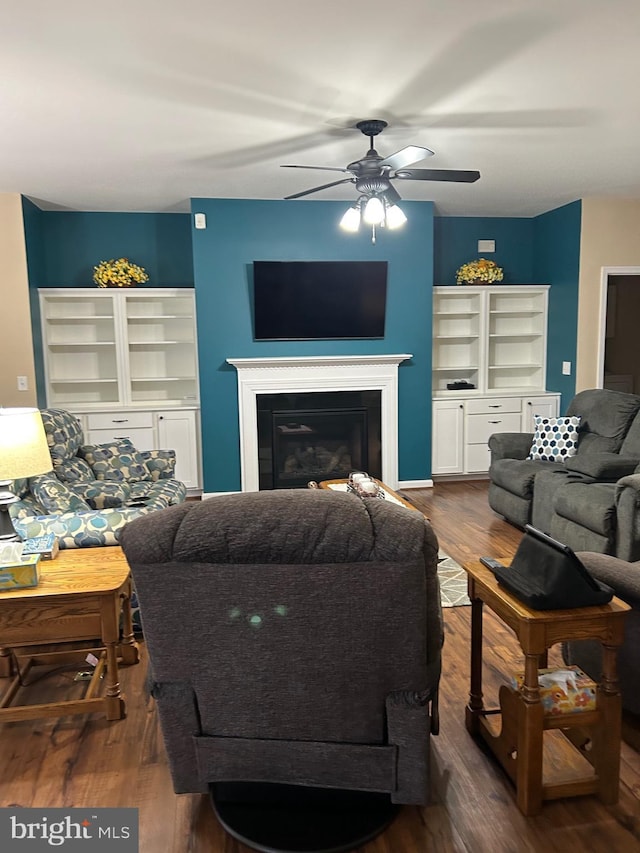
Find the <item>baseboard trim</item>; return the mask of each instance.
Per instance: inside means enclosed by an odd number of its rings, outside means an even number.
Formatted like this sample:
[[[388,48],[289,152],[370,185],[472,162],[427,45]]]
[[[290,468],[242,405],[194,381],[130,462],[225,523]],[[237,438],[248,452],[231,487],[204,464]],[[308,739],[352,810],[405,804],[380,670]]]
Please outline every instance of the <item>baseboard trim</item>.
[[[434,484],[433,479],[427,479],[423,480],[413,480],[399,481],[397,489],[425,488],[432,488]]]
[[[202,496],[202,500],[219,496],[237,494],[241,493],[241,489],[236,491],[227,491],[213,492],[211,493],[207,492],[203,492]]]

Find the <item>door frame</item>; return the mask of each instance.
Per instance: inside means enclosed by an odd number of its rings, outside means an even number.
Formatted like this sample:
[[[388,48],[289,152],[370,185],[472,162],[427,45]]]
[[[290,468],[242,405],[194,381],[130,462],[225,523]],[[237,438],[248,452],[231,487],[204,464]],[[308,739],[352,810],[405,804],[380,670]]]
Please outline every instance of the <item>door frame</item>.
[[[608,288],[609,276],[640,275],[640,266],[606,266],[601,268],[599,329],[597,358],[598,372],[598,388],[604,388],[604,366],[606,341],[607,292]]]

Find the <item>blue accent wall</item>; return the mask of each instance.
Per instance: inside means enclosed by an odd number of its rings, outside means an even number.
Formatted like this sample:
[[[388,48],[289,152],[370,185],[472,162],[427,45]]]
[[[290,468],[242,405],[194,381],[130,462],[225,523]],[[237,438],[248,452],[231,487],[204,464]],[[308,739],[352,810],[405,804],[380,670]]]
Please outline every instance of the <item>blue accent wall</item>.
[[[232,491],[240,488],[240,466],[236,369],[225,362],[229,358],[332,354],[413,353],[412,361],[399,365],[399,478],[404,480],[429,478],[431,467],[431,330],[433,267],[433,205],[429,202],[402,202],[409,221],[400,231],[379,234],[377,243],[372,246],[370,230],[355,235],[342,232],[337,225],[345,209],[345,202],[323,201],[280,201],[225,199],[192,199],[192,212],[207,215],[207,229],[192,231],[197,310],[201,389],[204,491]],[[389,263],[385,339],[379,340],[280,342],[255,342],[252,334],[251,279],[253,260],[385,260]]]
[[[549,315],[547,353],[547,389],[562,392],[561,409],[562,414],[575,393],[580,247],[582,202],[577,201],[534,218],[534,273],[539,281],[551,284],[549,296]],[[562,371],[562,361],[569,361],[572,365],[572,376],[563,376]]]
[[[320,200],[280,201],[228,199],[193,199],[192,211],[207,215],[207,229],[195,231],[190,214],[45,212],[23,198],[24,224],[30,287],[39,406],[45,405],[37,287],[91,287],[93,266],[101,260],[125,255],[146,268],[151,277],[148,287],[196,286],[202,410],[204,484],[206,491],[233,491],[240,487],[239,443],[236,370],[224,361],[229,357],[331,354],[412,353],[414,358],[399,367],[399,479],[424,480],[431,475],[431,416],[432,284],[455,284],[455,271],[462,263],[478,257],[477,240],[495,239],[496,253],[486,254],[505,269],[505,284],[550,283],[547,389],[561,392],[563,412],[575,391],[581,202],[575,202],[532,219],[491,217],[434,217],[432,202],[402,202],[409,220],[402,230],[380,234],[374,246],[369,232],[346,234],[337,227],[346,203]],[[252,340],[251,264],[253,260],[388,260],[389,266],[386,339],[365,341],[259,342]],[[562,376],[562,361],[572,361],[572,376]]]
[[[191,245],[191,224],[189,214],[151,213],[97,213],[54,211],[41,211],[41,241],[40,252],[42,260],[37,276],[30,275],[30,287],[93,287],[93,267],[101,261],[124,256],[145,268],[151,278],[145,287],[188,287],[193,285],[193,269]]]
[[[456,285],[456,270],[466,262],[482,257],[495,261],[504,271],[504,284],[532,284],[545,283],[534,277],[534,220],[526,218],[484,217],[436,217],[434,225],[434,284],[439,285]],[[496,249],[494,253],[478,253],[478,241],[482,239],[495,239]]]

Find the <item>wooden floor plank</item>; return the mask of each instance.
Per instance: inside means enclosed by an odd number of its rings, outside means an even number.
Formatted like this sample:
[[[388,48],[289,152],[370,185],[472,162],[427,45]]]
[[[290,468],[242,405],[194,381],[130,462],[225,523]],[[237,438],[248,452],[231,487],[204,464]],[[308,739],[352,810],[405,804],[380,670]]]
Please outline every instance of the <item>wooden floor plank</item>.
[[[592,796],[546,803],[539,817],[524,818],[515,803],[513,787],[492,756],[467,733],[463,719],[469,684],[469,606],[445,609],[445,641],[440,699],[441,733],[432,739],[432,803],[425,808],[407,807],[383,834],[361,849],[361,853],[525,853],[529,851],[556,851],[608,853],[640,851],[640,723],[627,721],[630,738],[622,746],[620,802],[607,808]],[[100,714],[0,724],[0,806],[133,806],[139,809],[142,853],[247,853],[247,848],[227,835],[218,824],[204,795],[174,795],[154,702],[145,695],[146,648],[141,644],[142,664],[121,669],[120,674],[127,701],[127,719],[108,724]],[[402,493],[430,518],[443,549],[460,563],[486,553],[508,563],[523,535],[489,510],[486,481],[438,484],[432,489],[406,490]],[[522,667],[513,633],[489,612],[484,619],[486,660],[484,683],[486,700],[492,701],[510,672]],[[72,674],[66,673],[34,684],[32,701],[48,701],[53,690],[69,689]]]

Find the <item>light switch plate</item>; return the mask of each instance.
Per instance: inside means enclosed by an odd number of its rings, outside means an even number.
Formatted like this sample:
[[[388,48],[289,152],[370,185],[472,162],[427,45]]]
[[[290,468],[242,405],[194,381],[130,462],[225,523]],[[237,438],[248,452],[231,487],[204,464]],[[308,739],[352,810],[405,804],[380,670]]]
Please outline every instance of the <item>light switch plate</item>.
[[[486,240],[478,240],[478,252],[492,253],[495,252],[495,240],[484,239]]]
[[[196,229],[206,229],[206,215],[203,213],[195,213],[194,218],[194,224]]]

